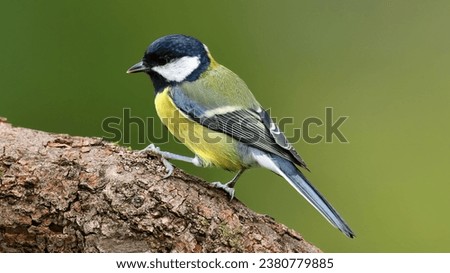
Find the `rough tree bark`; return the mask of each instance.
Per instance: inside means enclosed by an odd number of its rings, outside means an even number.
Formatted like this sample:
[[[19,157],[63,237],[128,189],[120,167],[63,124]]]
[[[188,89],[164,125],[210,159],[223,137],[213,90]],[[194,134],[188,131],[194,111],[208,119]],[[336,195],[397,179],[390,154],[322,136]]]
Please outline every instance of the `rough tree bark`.
[[[301,235],[268,217],[253,212],[236,199],[230,202],[228,196],[222,191],[211,187],[206,183],[177,169],[172,177],[163,180],[164,167],[156,156],[134,151],[105,142],[98,138],[78,137],[43,132],[29,129],[13,127],[4,120],[0,119],[0,252],[321,252],[318,248],[305,241]]]

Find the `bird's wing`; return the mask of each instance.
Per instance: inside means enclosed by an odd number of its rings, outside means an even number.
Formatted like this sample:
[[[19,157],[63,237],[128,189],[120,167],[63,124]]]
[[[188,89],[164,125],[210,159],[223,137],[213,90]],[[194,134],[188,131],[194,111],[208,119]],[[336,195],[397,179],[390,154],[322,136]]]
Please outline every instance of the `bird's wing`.
[[[308,170],[309,170],[306,165],[304,161],[295,149],[289,142],[284,134],[270,116],[268,112],[261,108],[260,107],[257,111],[259,114],[261,120],[267,130],[268,130],[278,146],[289,152],[290,156],[294,158],[293,162],[303,167]]]
[[[175,86],[171,88],[170,96],[177,107],[190,118],[195,121],[212,130],[221,132],[226,134],[241,142],[257,148],[277,155],[307,169],[306,164],[292,146],[276,124],[270,117],[267,111],[261,108],[255,99],[254,106],[247,108],[243,105],[237,105],[230,102],[228,98],[221,97],[220,92],[204,89],[200,90],[201,94],[195,97],[196,91],[191,89],[199,87],[195,85]],[[211,101],[205,101],[209,93],[211,97]]]

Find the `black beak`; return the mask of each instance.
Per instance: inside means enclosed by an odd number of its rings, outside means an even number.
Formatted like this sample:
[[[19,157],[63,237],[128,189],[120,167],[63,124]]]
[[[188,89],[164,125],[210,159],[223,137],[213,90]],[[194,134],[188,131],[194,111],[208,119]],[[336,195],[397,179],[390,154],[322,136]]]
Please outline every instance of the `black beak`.
[[[125,72],[129,74],[133,73],[144,72],[148,70],[149,69],[142,61],[138,63],[137,63],[129,68],[129,69]]]

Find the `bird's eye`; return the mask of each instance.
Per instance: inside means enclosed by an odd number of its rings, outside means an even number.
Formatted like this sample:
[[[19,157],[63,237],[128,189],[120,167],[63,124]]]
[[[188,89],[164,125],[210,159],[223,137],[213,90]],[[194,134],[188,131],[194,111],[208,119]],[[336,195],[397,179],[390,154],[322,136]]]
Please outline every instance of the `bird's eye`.
[[[172,60],[172,58],[168,56],[159,56],[155,58],[154,57],[154,62],[155,62],[157,66],[161,66],[171,62]]]
[[[174,59],[169,56],[163,56],[163,64],[171,63],[170,62]]]

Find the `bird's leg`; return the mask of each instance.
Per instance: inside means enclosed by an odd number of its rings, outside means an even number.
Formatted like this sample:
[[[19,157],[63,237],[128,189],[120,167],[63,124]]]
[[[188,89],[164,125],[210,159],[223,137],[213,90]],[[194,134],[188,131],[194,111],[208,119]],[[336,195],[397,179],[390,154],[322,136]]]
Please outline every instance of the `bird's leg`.
[[[161,151],[159,147],[158,147],[153,144],[151,144],[141,151],[145,152],[149,151],[153,153],[157,154],[161,156],[161,160],[164,165],[166,169],[166,174],[164,178],[170,177],[174,170],[173,165],[167,160],[170,159],[177,160],[190,163],[194,165],[199,167],[203,167],[202,161],[197,156],[193,157],[189,157],[176,154],[164,151]],[[246,169],[241,169],[234,177],[233,179],[223,185],[221,182],[212,182],[211,185],[218,188],[222,189],[230,195],[230,200],[234,199],[234,194],[235,190],[234,187],[237,181],[242,174]]]
[[[151,144],[141,151],[145,152],[149,151],[153,153],[157,154],[161,156],[161,160],[164,165],[166,169],[166,175],[163,177],[166,178],[170,177],[173,173],[174,169],[173,165],[167,160],[170,159],[177,160],[187,162],[192,164],[196,166],[202,166],[202,164],[201,160],[197,157],[189,157],[163,151],[161,151],[159,147],[158,147],[153,144]]]
[[[230,202],[234,197],[235,190],[234,187],[237,181],[242,174],[245,170],[246,169],[241,169],[234,177],[233,179],[228,182],[224,184],[223,184],[220,182],[212,182],[211,185],[217,188],[223,189],[226,192],[230,195]]]

